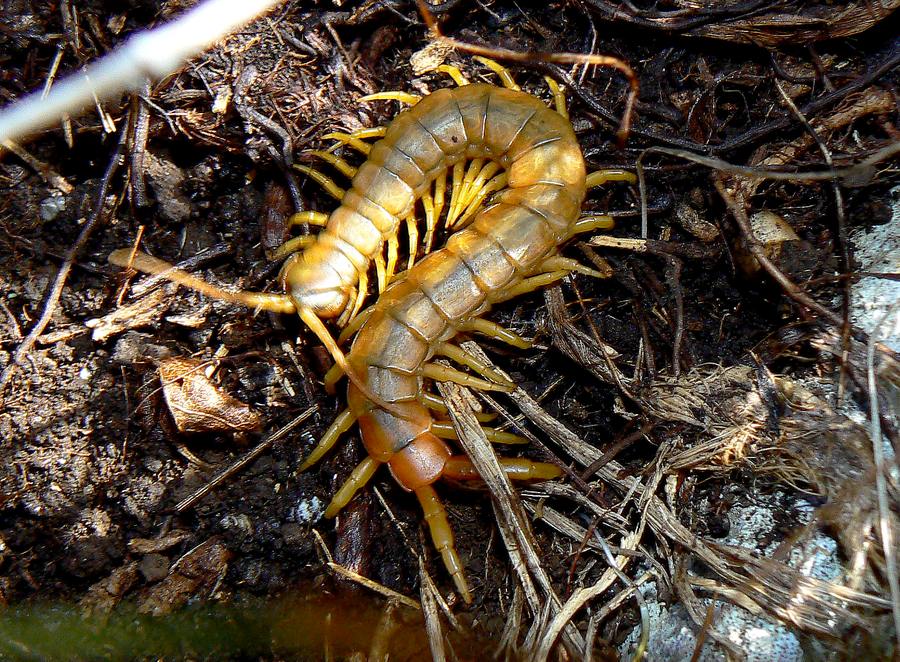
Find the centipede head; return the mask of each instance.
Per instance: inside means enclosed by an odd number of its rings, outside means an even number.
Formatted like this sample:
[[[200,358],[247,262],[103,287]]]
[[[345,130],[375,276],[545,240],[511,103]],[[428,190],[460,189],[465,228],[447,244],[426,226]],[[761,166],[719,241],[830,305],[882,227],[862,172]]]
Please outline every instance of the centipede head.
[[[347,309],[356,293],[356,289],[352,281],[332,267],[327,261],[316,261],[311,249],[300,253],[296,253],[289,257],[282,267],[279,278],[283,290],[291,298],[298,310],[305,309],[312,311],[319,319],[331,319],[339,316]]]

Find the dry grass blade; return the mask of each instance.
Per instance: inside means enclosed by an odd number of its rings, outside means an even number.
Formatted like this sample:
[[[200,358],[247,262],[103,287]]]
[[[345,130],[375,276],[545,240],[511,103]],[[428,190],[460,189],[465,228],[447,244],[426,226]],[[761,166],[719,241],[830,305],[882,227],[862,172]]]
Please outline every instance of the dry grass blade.
[[[508,477],[501,467],[474,414],[465,399],[461,388],[451,383],[439,383],[438,388],[459,434],[460,444],[473,463],[492,494],[501,534],[509,552],[513,566],[533,614],[538,614],[542,604],[550,605],[557,610],[561,604],[553,589],[536,548],[525,511]],[[565,633],[566,644],[574,650],[583,650],[583,639],[574,627],[570,626]],[[547,601],[539,599],[532,577],[536,579]]]
[[[438,593],[425,568],[424,564],[420,559],[420,598],[431,655],[434,662],[443,662],[447,659],[444,647],[444,636],[439,617],[436,597]]]
[[[148,77],[160,78],[173,72],[187,59],[206,49],[209,45],[278,4],[282,0],[253,0],[246,2],[235,2],[231,0],[207,0],[170,23],[155,29],[139,33],[131,38],[118,49],[88,67],[85,71],[74,74],[53,86],[48,94],[37,91],[5,108],[0,113],[0,142],[17,139],[54,123],[67,113],[75,113],[101,99],[106,99],[129,89],[139,89]]]

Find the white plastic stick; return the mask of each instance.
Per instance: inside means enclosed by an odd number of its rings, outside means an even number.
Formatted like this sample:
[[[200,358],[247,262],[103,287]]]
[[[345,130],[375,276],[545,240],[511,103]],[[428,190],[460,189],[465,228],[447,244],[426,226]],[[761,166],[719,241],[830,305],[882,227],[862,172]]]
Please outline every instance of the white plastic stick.
[[[211,44],[239,28],[278,4],[282,0],[207,0],[168,24],[135,34],[120,47],[78,73],[74,73],[54,85],[44,99],[40,90],[23,97],[0,111],[0,142],[20,139],[57,122],[66,113],[75,114],[98,99],[106,99],[126,91],[139,88],[147,78],[158,79],[177,70],[185,61],[208,48]]]

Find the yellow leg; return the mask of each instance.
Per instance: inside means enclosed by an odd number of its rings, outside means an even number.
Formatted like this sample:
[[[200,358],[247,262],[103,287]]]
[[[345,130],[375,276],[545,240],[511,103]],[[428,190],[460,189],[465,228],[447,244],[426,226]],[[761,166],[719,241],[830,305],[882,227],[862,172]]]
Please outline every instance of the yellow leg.
[[[340,187],[330,178],[323,173],[315,169],[305,165],[299,164],[294,164],[293,168],[307,175],[317,183],[330,195],[339,201],[342,200],[346,191]]]
[[[359,489],[365,486],[379,467],[380,463],[370,457],[366,457],[353,471],[334,496],[325,511],[324,517],[329,518],[335,517],[350,501]]]
[[[561,271],[567,271],[580,273],[589,276],[597,278],[603,278],[607,277],[605,274],[581,264],[577,260],[561,256],[556,255],[547,258],[540,264],[540,271],[546,272]]]
[[[459,198],[462,192],[462,188],[465,174],[465,161],[460,161],[453,165],[452,176],[452,183],[450,199],[450,205],[447,214],[446,223],[447,227],[451,227],[452,223],[459,214]]]
[[[457,330],[463,332],[475,332],[499,340],[517,348],[524,349],[528,349],[532,347],[532,342],[525,339],[513,332],[491,321],[481,318],[474,318],[456,327]]]
[[[476,192],[455,224],[458,227],[463,227],[466,223],[481,207],[486,197],[492,193],[506,187],[508,180],[508,176],[506,171],[495,176],[475,190]],[[482,173],[490,167],[486,166]],[[492,163],[492,165],[499,167],[496,163]]]
[[[401,103],[413,106],[421,100],[422,96],[400,91],[386,91],[364,96],[359,99],[360,102],[367,102],[377,100],[395,100]]]
[[[469,84],[468,80],[463,75],[459,68],[451,65],[439,65],[437,70],[450,76],[459,87],[464,86]]]
[[[355,421],[356,417],[349,409],[345,409],[338,415],[326,431],[313,451],[300,466],[299,471],[302,472],[320,460],[335,444],[341,435],[348,431]]]
[[[517,297],[553,283],[568,275],[569,271],[556,271],[532,276],[524,279],[514,286],[505,289],[495,298],[491,297],[494,302],[505,301]]]
[[[375,264],[378,289],[379,293],[384,291],[388,283],[385,260],[383,253],[379,250],[375,255],[373,259]]]
[[[496,73],[497,73],[502,83],[506,88],[518,91],[522,90],[515,82],[509,70],[504,67],[497,62],[488,58],[478,56],[474,56],[473,59],[483,64]]]
[[[387,254],[386,277],[386,284],[389,284],[393,280],[398,259],[399,247],[399,241],[395,233],[387,239]]]
[[[144,253],[126,249],[119,249],[110,254],[108,260],[111,264],[125,268],[132,268],[142,272],[163,277],[170,281],[189,288],[215,299],[278,313],[293,313],[298,311],[288,295],[242,291],[233,292],[222,289],[177,268],[172,264]]]
[[[336,140],[339,144],[348,145],[366,156],[371,149],[371,145],[365,142],[364,139],[379,138],[384,136],[386,131],[386,127],[375,127],[373,128],[360,130],[350,134],[343,132],[334,132],[327,134],[322,137],[323,140]]]
[[[426,255],[431,252],[435,229],[445,204],[446,184],[447,175],[444,171],[434,180],[434,190],[433,195],[429,193],[428,198],[433,208],[433,212],[430,219],[426,212],[426,231],[423,249]],[[423,206],[425,203],[425,198],[423,198]]]
[[[637,179],[635,174],[625,170],[619,169],[606,169],[593,172],[587,175],[586,180],[586,185],[588,189],[596,187],[608,182],[617,182],[636,183]]]
[[[358,169],[342,158],[330,152],[319,150],[311,150],[306,153],[317,157],[332,165],[336,169],[351,180],[355,175]]]
[[[363,270],[358,272],[359,281],[357,287],[357,296],[347,322],[352,321],[360,311],[364,302],[366,296],[368,292],[368,272]]]
[[[437,381],[446,381],[455,383],[472,388],[482,390],[507,392],[512,391],[514,387],[498,384],[485,380],[447,366],[430,363],[424,365],[421,369],[421,376]]]
[[[411,269],[415,263],[418,249],[418,224],[415,216],[411,214],[405,220],[408,237],[409,253],[407,269]],[[428,208],[426,205],[426,219],[428,214]],[[426,203],[423,196],[423,204]]]
[[[521,436],[487,427],[482,427],[485,436],[489,442],[504,445],[519,445],[529,443],[529,440]],[[443,439],[458,440],[458,434],[451,422],[433,421],[431,429],[432,433]]]
[[[444,356],[459,364],[469,368],[479,374],[486,379],[511,390],[515,388],[515,384],[496,371],[455,345],[445,342],[437,344],[434,350],[436,354]]]
[[[315,235],[307,235],[292,238],[271,251],[267,251],[267,258],[271,261],[278,261],[294,253],[304,250],[316,241]]]
[[[374,311],[374,307],[370,307],[364,310],[363,310],[350,321],[342,330],[338,338],[338,343],[342,344],[356,333],[361,327],[371,316]]]
[[[472,193],[472,186],[478,175],[485,166],[485,159],[473,159],[466,170],[460,187],[458,190],[454,187],[451,198],[451,206],[447,216],[446,225],[448,229],[452,229],[456,223],[459,217],[477,192]]]
[[[427,484],[414,491],[422,507],[434,546],[441,555],[444,564],[453,580],[458,592],[466,603],[472,603],[472,597],[468,587],[462,565],[455,548],[455,542],[452,530],[449,524],[445,510],[432,486]]]
[[[494,182],[493,187],[498,185],[494,180],[494,176],[502,168],[497,162],[490,161],[480,171],[467,192],[465,202],[465,207],[455,225],[462,226],[463,222],[476,212],[487,195],[491,192],[496,189],[492,187],[488,189],[488,181]],[[504,187],[506,184],[506,179],[501,178]]]
[[[608,215],[591,215],[580,217],[576,222],[573,229],[573,233],[576,234],[600,230],[609,230],[615,227],[614,219]]]
[[[554,101],[555,108],[560,115],[567,119],[569,118],[565,96],[561,88],[555,80],[549,77],[545,77],[546,82],[551,91]]]
[[[420,402],[430,409],[439,413],[448,414],[449,412],[448,408],[440,398],[423,390],[417,398]],[[482,412],[475,412],[476,419],[480,422],[489,422],[496,419],[498,415]]]
[[[554,464],[532,461],[525,458],[498,458],[499,462],[510,479],[517,480],[548,480],[560,477],[563,473],[561,469]],[[480,476],[471,461],[465,455],[451,456],[444,468],[443,477],[459,480],[480,480]]]
[[[326,373],[323,379],[323,383],[326,391],[329,394],[334,394],[336,391],[336,385],[344,375],[344,372],[338,364],[334,364]]]
[[[306,211],[293,214],[287,219],[287,227],[293,227],[305,224],[324,227],[329,219],[329,214],[318,211]]]

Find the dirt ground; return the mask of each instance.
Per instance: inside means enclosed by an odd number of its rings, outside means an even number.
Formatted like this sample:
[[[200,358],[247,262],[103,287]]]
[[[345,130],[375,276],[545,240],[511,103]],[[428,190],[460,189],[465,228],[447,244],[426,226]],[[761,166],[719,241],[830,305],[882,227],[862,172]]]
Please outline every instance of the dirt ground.
[[[266,260],[262,244],[284,239],[277,221],[299,208],[329,211],[337,204],[291,162],[323,166],[303,151],[326,146],[322,134],[385,124],[398,111],[396,102],[358,103],[359,95],[397,89],[422,93],[452,84],[443,73],[413,71],[411,57],[438,53],[413,2],[289,2],[138,96],[104,104],[22,144],[30,159],[6,151],[0,158],[0,369],[4,369],[0,434],[0,600],[18,642],[0,650],[9,657],[70,656],[73,646],[107,646],[108,657],[164,656],[314,658],[331,645],[339,656],[374,649],[377,638],[401,660],[425,656],[429,644],[416,616],[384,609],[383,597],[328,570],[325,557],[403,595],[420,600],[419,556],[460,622],[448,643],[461,660],[504,644],[507,655],[529,657],[529,616],[501,643],[520,592],[486,491],[440,485],[476,601],[461,604],[423,528],[418,504],[383,471],[335,523],[321,517],[335,489],[364,457],[355,431],[314,469],[297,473],[301,461],[344,404],[321,386],[329,356],[295,318],[245,310],[165,283],[148,290],[106,262],[110,252],[135,245],[172,263],[200,255],[191,268],[218,285],[276,290],[277,267]],[[833,276],[859,271],[847,234],[889,222],[897,160],[833,183],[758,180],[671,154],[671,150],[772,170],[824,170],[828,162],[808,131],[815,131],[835,168],[849,168],[897,141],[898,19],[887,10],[828,22],[813,4],[788,3],[775,23],[760,3],[727,3],[707,15],[677,3],[649,10],[600,2],[529,3],[449,1],[435,9],[445,35],[522,52],[598,52],[617,56],[635,69],[641,90],[628,140],[620,147],[615,136],[629,82],[618,72],[533,61],[509,65],[523,89],[549,100],[544,74],[563,82],[589,169],[644,167],[650,242],[642,242],[639,187],[610,183],[590,193],[584,211],[616,216],[612,237],[637,240],[626,246],[573,244],[564,253],[611,274],[603,280],[577,274],[552,290],[520,297],[495,309],[491,319],[536,342],[524,352],[484,341],[488,355],[547,411],[616,468],[616,479],[639,481],[690,534],[713,545],[733,534],[728,510],[778,499],[773,528],[785,540],[803,529],[797,498],[822,513],[811,526],[835,533],[850,477],[872,483],[870,448],[811,460],[792,448],[793,465],[763,466],[792,425],[810,439],[784,384],[801,384],[821,415],[815,436],[841,445],[867,436],[863,425],[844,435],[838,397],[868,410],[863,336],[842,323],[850,279]],[[529,510],[553,507],[585,534],[582,543],[537,519],[532,525],[543,568],[563,602],[580,587],[598,584],[608,563],[587,541],[596,526],[619,548],[628,546],[611,533],[642,530],[630,580],[653,568],[674,581],[689,570],[676,559],[698,553],[692,573],[727,583],[706,557],[643,521],[647,514],[593,468],[550,443],[524,448],[524,456],[570,466],[582,478],[562,481],[622,518],[616,526],[585,506],[539,486],[526,489]],[[0,105],[44,85],[58,53],[60,76],[104,54],[137,30],[173,18],[190,2],[42,3],[8,0],[0,27]],[[260,415],[259,430],[182,433],[166,408],[157,368],[174,356],[214,362],[213,384]],[[891,622],[885,570],[879,559],[854,588],[876,598],[847,609],[847,619],[833,626],[789,625],[804,641],[825,641],[841,655],[859,645],[889,655],[873,624]],[[752,214],[771,210],[796,234],[765,248],[774,269],[835,317],[829,318],[753,262],[739,218],[742,199],[758,233],[766,222]],[[762,417],[746,447],[708,450],[717,411],[739,428],[726,404],[737,392],[759,394]],[[189,508],[176,506],[263,439],[311,407],[314,414]],[[628,599],[600,622],[595,654],[611,660],[642,617]],[[718,374],[713,366],[744,369],[749,384],[717,382],[688,414],[673,415],[663,395]],[[28,351],[13,359],[44,310],[46,295],[82,229],[94,223],[46,325]],[[465,52],[441,53],[473,80],[498,80]],[[128,649],[117,638],[137,627],[148,634],[146,648]],[[79,613],[117,613],[83,631]],[[41,636],[40,623],[52,621],[60,634],[53,642]],[[598,594],[597,610],[624,589],[621,584]],[[896,442],[895,420],[887,409],[882,432]],[[863,457],[858,475],[834,458]],[[850,565],[852,542],[842,540],[841,562]],[[184,608],[173,621],[141,620]],[[685,602],[676,585],[660,602]],[[547,441],[534,421],[523,425]],[[589,616],[574,619],[583,634]]]

